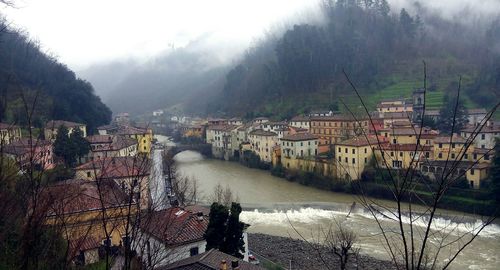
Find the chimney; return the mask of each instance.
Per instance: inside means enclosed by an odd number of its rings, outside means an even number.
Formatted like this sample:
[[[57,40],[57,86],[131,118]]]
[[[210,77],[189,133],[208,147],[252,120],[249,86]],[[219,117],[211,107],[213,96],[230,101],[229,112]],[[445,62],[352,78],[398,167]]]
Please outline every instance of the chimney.
[[[239,261],[235,259],[236,260],[232,260],[231,265],[231,266],[233,270],[237,270],[241,269],[239,267]]]
[[[226,260],[222,260],[220,266],[220,270],[227,270],[227,265]]]

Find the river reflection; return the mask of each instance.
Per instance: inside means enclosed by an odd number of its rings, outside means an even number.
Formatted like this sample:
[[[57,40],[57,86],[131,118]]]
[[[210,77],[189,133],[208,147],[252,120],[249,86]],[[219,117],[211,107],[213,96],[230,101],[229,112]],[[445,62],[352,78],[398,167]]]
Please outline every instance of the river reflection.
[[[361,251],[375,257],[388,259],[382,244],[377,226],[372,216],[358,205],[351,214],[347,217],[349,211],[356,198],[352,195],[330,192],[304,186],[270,175],[267,171],[246,168],[237,163],[203,158],[198,152],[186,151],[176,155],[175,159],[180,173],[197,179],[200,190],[204,191],[205,199],[209,196],[215,186],[219,183],[225,186],[229,186],[238,197],[244,209],[241,219],[251,225],[248,232],[258,232],[282,236],[298,237],[291,224],[304,236],[309,239],[316,238],[321,230],[327,229],[332,223],[332,219],[339,220],[358,234]],[[498,253],[500,249],[500,227],[496,225],[491,225],[463,252],[453,265],[452,269],[500,269],[500,257]],[[456,212],[445,211],[443,216],[435,220],[435,229],[455,227],[457,231],[464,231],[474,225],[475,217],[466,217],[467,223],[460,223],[445,214],[452,214],[456,217]],[[386,226],[396,226],[397,224],[388,219],[383,221]],[[420,224],[424,225],[425,219]]]

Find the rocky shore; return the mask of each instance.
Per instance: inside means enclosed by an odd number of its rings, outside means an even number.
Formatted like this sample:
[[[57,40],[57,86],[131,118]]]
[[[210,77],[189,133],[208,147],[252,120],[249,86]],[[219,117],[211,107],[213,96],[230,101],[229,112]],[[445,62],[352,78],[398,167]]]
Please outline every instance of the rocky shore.
[[[291,260],[292,269],[324,270],[333,269],[340,269],[339,259],[333,254],[329,254],[325,248],[314,246],[304,241],[283,237],[274,236],[263,234],[249,234],[248,237],[251,249],[249,249],[257,255],[260,255],[280,265],[285,269],[289,269],[290,261]],[[347,269],[380,269],[387,270],[396,269],[391,262],[380,260],[365,255],[353,256],[350,257]]]

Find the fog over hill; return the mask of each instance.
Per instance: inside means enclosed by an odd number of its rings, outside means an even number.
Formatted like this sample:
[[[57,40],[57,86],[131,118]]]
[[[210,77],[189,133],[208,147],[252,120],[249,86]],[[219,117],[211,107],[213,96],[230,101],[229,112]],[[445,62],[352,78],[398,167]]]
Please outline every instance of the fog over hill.
[[[327,1],[317,1],[315,5],[311,5],[302,13],[293,13],[279,24],[275,22],[266,29],[261,30],[265,33],[256,37],[250,43],[237,38],[231,39],[222,39],[212,32],[207,32],[192,39],[184,45],[177,47],[173,44],[166,44],[163,52],[151,57],[142,57],[124,58],[93,64],[77,73],[92,83],[97,92],[115,113],[125,111],[136,114],[146,113],[156,109],[168,109],[199,113],[216,113],[221,105],[216,102],[222,98],[224,102],[238,101],[225,99],[223,89],[228,87],[227,77],[229,72],[239,65],[248,69],[253,73],[263,71],[252,69],[251,61],[258,63],[252,66],[266,65],[264,60],[255,58],[276,58],[276,44],[287,30],[293,29],[294,24],[305,24],[323,26],[327,23],[323,9],[319,7]],[[419,12],[425,26],[426,34],[434,38],[429,43],[436,42],[444,46],[450,45],[450,51],[460,51],[455,44],[456,40],[448,40],[450,36],[442,34],[442,30],[464,29],[456,39],[465,44],[474,41],[469,34],[481,28],[481,33],[487,30],[498,15],[500,8],[500,0],[485,0],[480,3],[465,0],[451,1],[428,1],[392,0],[388,1],[391,8],[391,16],[399,17],[401,8],[405,8],[414,19]],[[248,84],[261,84],[262,76],[248,75],[247,79],[239,81],[238,91],[248,91]],[[451,67],[455,73],[446,74],[458,74],[466,69],[461,68],[469,63],[458,61],[459,65]],[[243,103],[252,104],[251,100],[247,101],[247,96],[237,94]],[[355,1],[361,3],[378,3],[383,1]],[[489,47],[500,51],[500,45],[493,45]],[[263,86],[251,86],[266,91]],[[429,58],[429,55],[421,55],[420,59]],[[418,52],[412,60],[419,59]],[[349,4],[350,0],[339,1]],[[438,61],[438,65],[443,65],[442,61]],[[442,85],[443,89],[449,85]],[[459,25],[466,27],[460,29]]]

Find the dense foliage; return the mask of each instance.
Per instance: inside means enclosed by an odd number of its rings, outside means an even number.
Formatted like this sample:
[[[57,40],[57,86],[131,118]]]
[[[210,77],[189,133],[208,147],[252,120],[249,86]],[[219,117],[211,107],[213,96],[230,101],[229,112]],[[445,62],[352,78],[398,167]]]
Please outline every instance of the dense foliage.
[[[76,77],[73,71],[52,57],[41,50],[40,45],[30,39],[26,34],[11,28],[5,28],[0,34],[0,121],[7,122],[14,122],[20,124],[27,124],[24,100],[30,109],[36,103],[32,123],[36,126],[40,127],[48,120],[52,119],[73,121],[87,124],[89,132],[94,130],[97,126],[108,123],[111,119],[111,112],[95,94],[91,84]],[[0,30],[5,26],[0,15]]]
[[[64,126],[59,126],[54,144],[54,154],[63,160],[66,166],[70,168],[74,166],[79,159],[87,154],[90,150],[90,145],[88,141],[84,138],[82,133],[79,128],[75,128],[73,132],[69,136],[68,129]]]
[[[232,203],[230,209],[223,205],[215,202],[211,206],[209,223],[204,237],[206,238],[207,244],[206,249],[208,250],[214,248],[218,249],[223,252],[239,258],[243,258],[242,252],[244,252],[244,243],[243,239],[244,223],[240,222],[239,217],[241,213],[242,209],[239,203]]]
[[[386,0],[362,1],[340,0],[326,2],[323,8],[325,22],[321,25],[298,24],[278,38],[272,36],[248,52],[245,58],[228,73],[223,92],[209,107],[209,111],[243,115],[250,113],[288,118],[297,113],[301,113],[315,107],[327,108],[335,104],[339,97],[352,97],[352,91],[347,84],[342,71],[346,71],[355,82],[362,94],[368,99],[382,89],[403,80],[422,81],[422,59],[428,63],[429,90],[450,92],[457,89],[449,86],[449,79],[456,80],[460,74],[466,76],[465,91],[469,99],[477,105],[489,107],[498,95],[500,83],[500,66],[498,46],[500,42],[500,33],[497,21],[479,23],[473,26],[446,20],[416,3],[411,14],[405,9],[392,13]],[[439,86],[437,82],[444,79],[448,80]]]

